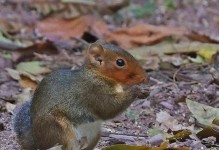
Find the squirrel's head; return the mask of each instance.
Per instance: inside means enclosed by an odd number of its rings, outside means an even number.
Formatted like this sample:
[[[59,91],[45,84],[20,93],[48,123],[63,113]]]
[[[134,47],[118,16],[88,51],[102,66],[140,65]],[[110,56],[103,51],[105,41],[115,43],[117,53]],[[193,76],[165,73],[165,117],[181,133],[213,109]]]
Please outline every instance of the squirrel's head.
[[[101,41],[96,41],[98,42],[92,43],[88,49],[87,56],[87,61],[89,68],[94,70],[104,77],[107,77],[113,80],[122,85],[128,86],[131,85],[140,84],[138,83],[146,82],[148,79],[147,74],[146,76],[145,72],[134,57],[126,51],[114,45],[106,43]]]

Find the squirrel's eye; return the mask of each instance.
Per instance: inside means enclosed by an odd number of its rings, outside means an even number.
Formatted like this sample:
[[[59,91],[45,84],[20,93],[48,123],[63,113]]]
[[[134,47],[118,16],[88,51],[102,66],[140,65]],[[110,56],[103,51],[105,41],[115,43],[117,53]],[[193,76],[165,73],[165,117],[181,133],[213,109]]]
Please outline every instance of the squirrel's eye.
[[[125,65],[125,61],[122,59],[117,59],[116,62],[116,64],[120,67],[124,66]]]

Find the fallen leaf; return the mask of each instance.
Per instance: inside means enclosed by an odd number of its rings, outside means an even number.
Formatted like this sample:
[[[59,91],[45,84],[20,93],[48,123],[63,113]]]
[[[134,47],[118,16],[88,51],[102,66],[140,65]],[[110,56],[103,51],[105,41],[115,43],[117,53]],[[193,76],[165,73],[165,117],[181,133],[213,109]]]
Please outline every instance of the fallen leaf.
[[[199,50],[203,48],[204,49],[209,49],[209,48],[215,51],[219,52],[219,44],[202,43],[196,42],[183,42],[175,44],[174,45],[170,43],[164,42],[151,46],[142,46],[137,48],[129,49],[128,50],[133,56],[139,60],[143,59],[143,60],[149,56],[154,55],[168,54],[183,53],[188,53],[193,52],[198,53]]]
[[[160,133],[162,134],[164,132],[159,128],[153,128],[155,129],[150,129],[148,130],[148,134],[147,135],[151,137],[156,135]]]
[[[203,58],[198,55],[194,58],[190,57],[187,58],[192,62],[197,63],[199,63],[199,64],[204,62]]]
[[[135,47],[139,45],[151,45],[158,42],[167,37],[175,35],[176,36],[182,36],[187,32],[186,29],[182,28],[178,28],[161,26],[157,26],[146,24],[141,24],[132,27],[126,28],[117,29],[106,35],[105,38],[109,41],[117,43],[122,47],[125,48],[131,48]]]
[[[11,78],[13,78],[15,80],[19,80],[20,78],[20,73],[16,70],[9,68],[4,69],[7,71]]]
[[[45,67],[42,67],[40,62],[38,61],[32,61],[30,62],[22,62],[17,65],[16,68],[18,71],[25,72],[35,75],[41,74],[45,74],[51,72],[51,70]]]
[[[3,31],[5,33],[15,33],[20,31],[23,27],[22,23],[21,22],[17,22],[13,20],[10,18],[5,17],[5,18],[2,16],[1,15],[0,22],[0,27],[1,31]],[[10,10],[6,12],[11,13],[12,17],[14,15],[12,14],[16,14],[11,12],[13,11],[11,10]],[[3,12],[3,8],[0,8],[2,11]],[[9,7],[5,8],[8,9],[8,8]]]
[[[168,147],[169,143],[165,141],[165,142],[162,143],[159,147],[155,146],[154,147],[150,146],[136,146],[128,145],[120,144],[111,146],[103,149],[104,150],[163,150],[168,149]],[[182,147],[178,148],[169,148],[172,150],[189,150],[189,148],[185,147]]]
[[[14,104],[10,104],[12,103],[7,102],[5,106],[7,111],[8,112],[13,113],[14,108],[15,110],[16,105]]]
[[[211,136],[215,137],[219,137],[219,131],[215,130],[214,129],[210,127],[207,127],[205,128],[197,133],[197,135],[196,133],[197,137],[201,139],[211,137]]]
[[[205,49],[203,48],[201,49],[200,49],[198,53],[201,57],[205,59],[206,62],[211,62],[214,54],[218,53],[217,52],[216,50],[209,49]]]
[[[201,104],[197,102],[187,99],[186,98],[186,102],[189,109],[192,113],[199,123],[207,127],[213,127],[213,124],[212,124],[214,120],[215,119],[219,117],[219,110],[218,108],[214,108],[210,106],[203,104]],[[219,126],[215,125],[215,127],[219,129]]]
[[[8,68],[6,68],[7,71],[10,76],[15,80],[19,81],[20,85],[25,88],[28,88],[35,89],[40,81],[42,80],[42,77],[39,76],[37,77],[23,70],[16,70]]]
[[[62,145],[59,145],[52,147],[46,150],[62,150]]]
[[[144,58],[143,58],[139,60],[140,63],[145,70],[155,70],[159,68],[159,66],[160,60],[158,56],[152,56]]]
[[[200,30],[199,31],[191,30],[193,31],[189,31],[191,32],[187,34],[187,36],[189,39],[199,41],[205,43],[218,43],[219,41],[218,37],[216,36],[214,36],[218,34],[216,33],[215,35],[211,34],[216,31],[212,31],[214,32],[211,31],[212,33],[208,33],[204,31],[204,32]]]
[[[95,19],[95,21],[89,26],[90,30],[90,32],[100,39],[103,39],[105,35],[109,32],[108,30],[108,26],[104,20],[100,19]]]
[[[58,15],[68,19],[75,18],[85,14],[89,14],[93,13],[98,10],[96,9],[97,5],[95,2],[96,1],[87,1],[69,0],[62,0],[60,1],[56,1],[55,3],[51,1],[45,1],[41,2],[37,1],[33,1],[30,3],[28,3],[28,5],[39,13],[43,15],[43,16],[47,16],[51,14],[51,12],[54,16],[54,14],[58,14]]]
[[[20,61],[25,58],[29,58],[34,56],[34,53],[45,54],[58,54],[58,49],[55,44],[54,42],[48,40],[40,43],[36,43],[30,46],[26,47],[21,47],[14,50],[13,49],[12,56],[12,60],[15,62]]]
[[[180,131],[178,133],[178,130],[176,134],[173,135],[175,136],[173,136],[169,138],[168,137],[169,141],[178,140],[182,140],[188,138],[190,134],[191,135],[192,134],[191,131],[187,130],[184,130]]]
[[[169,115],[170,114],[165,111],[160,111],[160,112],[156,114],[156,121],[162,124],[163,126],[166,130],[171,129],[172,131],[176,131],[184,129],[183,128],[183,126],[181,124],[180,125],[176,119]]]
[[[33,80],[33,77],[27,76],[27,74],[21,74],[20,76],[19,83],[22,87],[27,88],[36,89],[37,85],[38,85],[39,81],[36,81],[38,80],[34,78]]]
[[[112,146],[102,149],[105,150],[150,150],[150,147],[142,146],[135,146],[127,145],[119,144],[117,145]]]
[[[75,19],[67,20],[60,18],[51,17],[47,19],[37,23],[37,27],[42,34],[48,38],[67,39],[72,36],[79,38],[80,38],[87,29],[88,26],[90,21],[91,21],[89,17],[85,16],[81,17],[79,17]]]
[[[100,37],[107,31],[105,31],[107,28],[106,23],[102,20],[98,18],[96,18],[92,16],[83,16],[73,19],[66,20],[61,18],[49,18],[38,23],[37,26],[37,27],[43,35],[50,39],[63,39],[65,40],[70,38],[71,37],[81,38],[85,31],[89,31],[91,28],[95,34]]]
[[[16,104],[17,103],[22,103],[26,101],[31,99],[32,94],[31,93],[31,89],[29,88],[24,88],[20,94],[18,96]]]
[[[162,62],[168,62],[177,67],[182,66],[180,65],[184,64],[184,61],[181,55],[177,54],[172,54],[174,55],[160,55],[160,58]]]

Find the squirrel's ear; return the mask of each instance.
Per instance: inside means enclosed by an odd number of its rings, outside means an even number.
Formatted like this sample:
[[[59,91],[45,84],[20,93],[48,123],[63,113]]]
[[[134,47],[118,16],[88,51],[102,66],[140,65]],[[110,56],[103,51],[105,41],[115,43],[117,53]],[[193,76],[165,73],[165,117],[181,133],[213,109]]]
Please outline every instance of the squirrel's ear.
[[[104,48],[99,44],[98,43],[95,43],[91,44],[88,50],[88,57],[91,63],[93,64],[100,65],[102,63],[103,59]]]

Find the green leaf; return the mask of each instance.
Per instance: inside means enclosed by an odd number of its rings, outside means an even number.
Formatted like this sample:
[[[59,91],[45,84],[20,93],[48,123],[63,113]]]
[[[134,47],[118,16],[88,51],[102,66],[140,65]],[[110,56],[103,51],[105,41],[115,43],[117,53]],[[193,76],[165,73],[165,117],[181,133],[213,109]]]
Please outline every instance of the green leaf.
[[[215,119],[217,119],[219,116],[219,110],[218,108],[214,108],[210,106],[204,105],[206,104],[201,104],[197,102],[189,100],[190,99],[186,99],[186,102],[189,109],[197,120],[198,120],[199,123],[206,126],[217,126],[214,124],[212,124]],[[218,125],[217,127],[219,127]]]
[[[191,135],[192,134],[191,131],[187,130],[183,130],[177,133],[173,136],[169,138],[168,137],[169,141],[172,141],[176,139],[180,140],[188,138],[190,134]]]
[[[165,3],[165,4],[168,9],[174,9],[176,6],[173,0],[166,0]]]
[[[131,110],[127,110],[125,113],[126,115],[129,119],[133,119],[133,121],[136,117],[136,113],[135,112]]]
[[[142,17],[147,16],[153,14],[156,10],[156,6],[154,2],[152,1],[150,1],[146,3],[142,6],[134,4],[131,4],[130,7],[131,10],[135,16],[136,17]]]
[[[11,52],[4,51],[2,52],[4,53],[0,54],[3,58],[7,59],[11,59],[12,57],[12,56]]]
[[[215,137],[219,137],[219,131],[216,130],[210,127],[207,127],[205,128],[196,134],[198,138],[202,139],[205,138],[211,137],[211,136]]]
[[[163,134],[163,131],[161,129],[155,128],[154,129],[150,129],[148,130],[148,134],[147,135],[151,137],[156,135],[160,133]]]
[[[0,29],[0,41],[2,42],[9,43],[13,43],[11,40],[6,38],[1,31]]]
[[[39,61],[33,61],[29,62],[23,62],[19,63],[16,67],[18,71],[22,71],[30,73],[35,75],[49,73],[50,71],[50,69],[43,67],[41,65]]]

